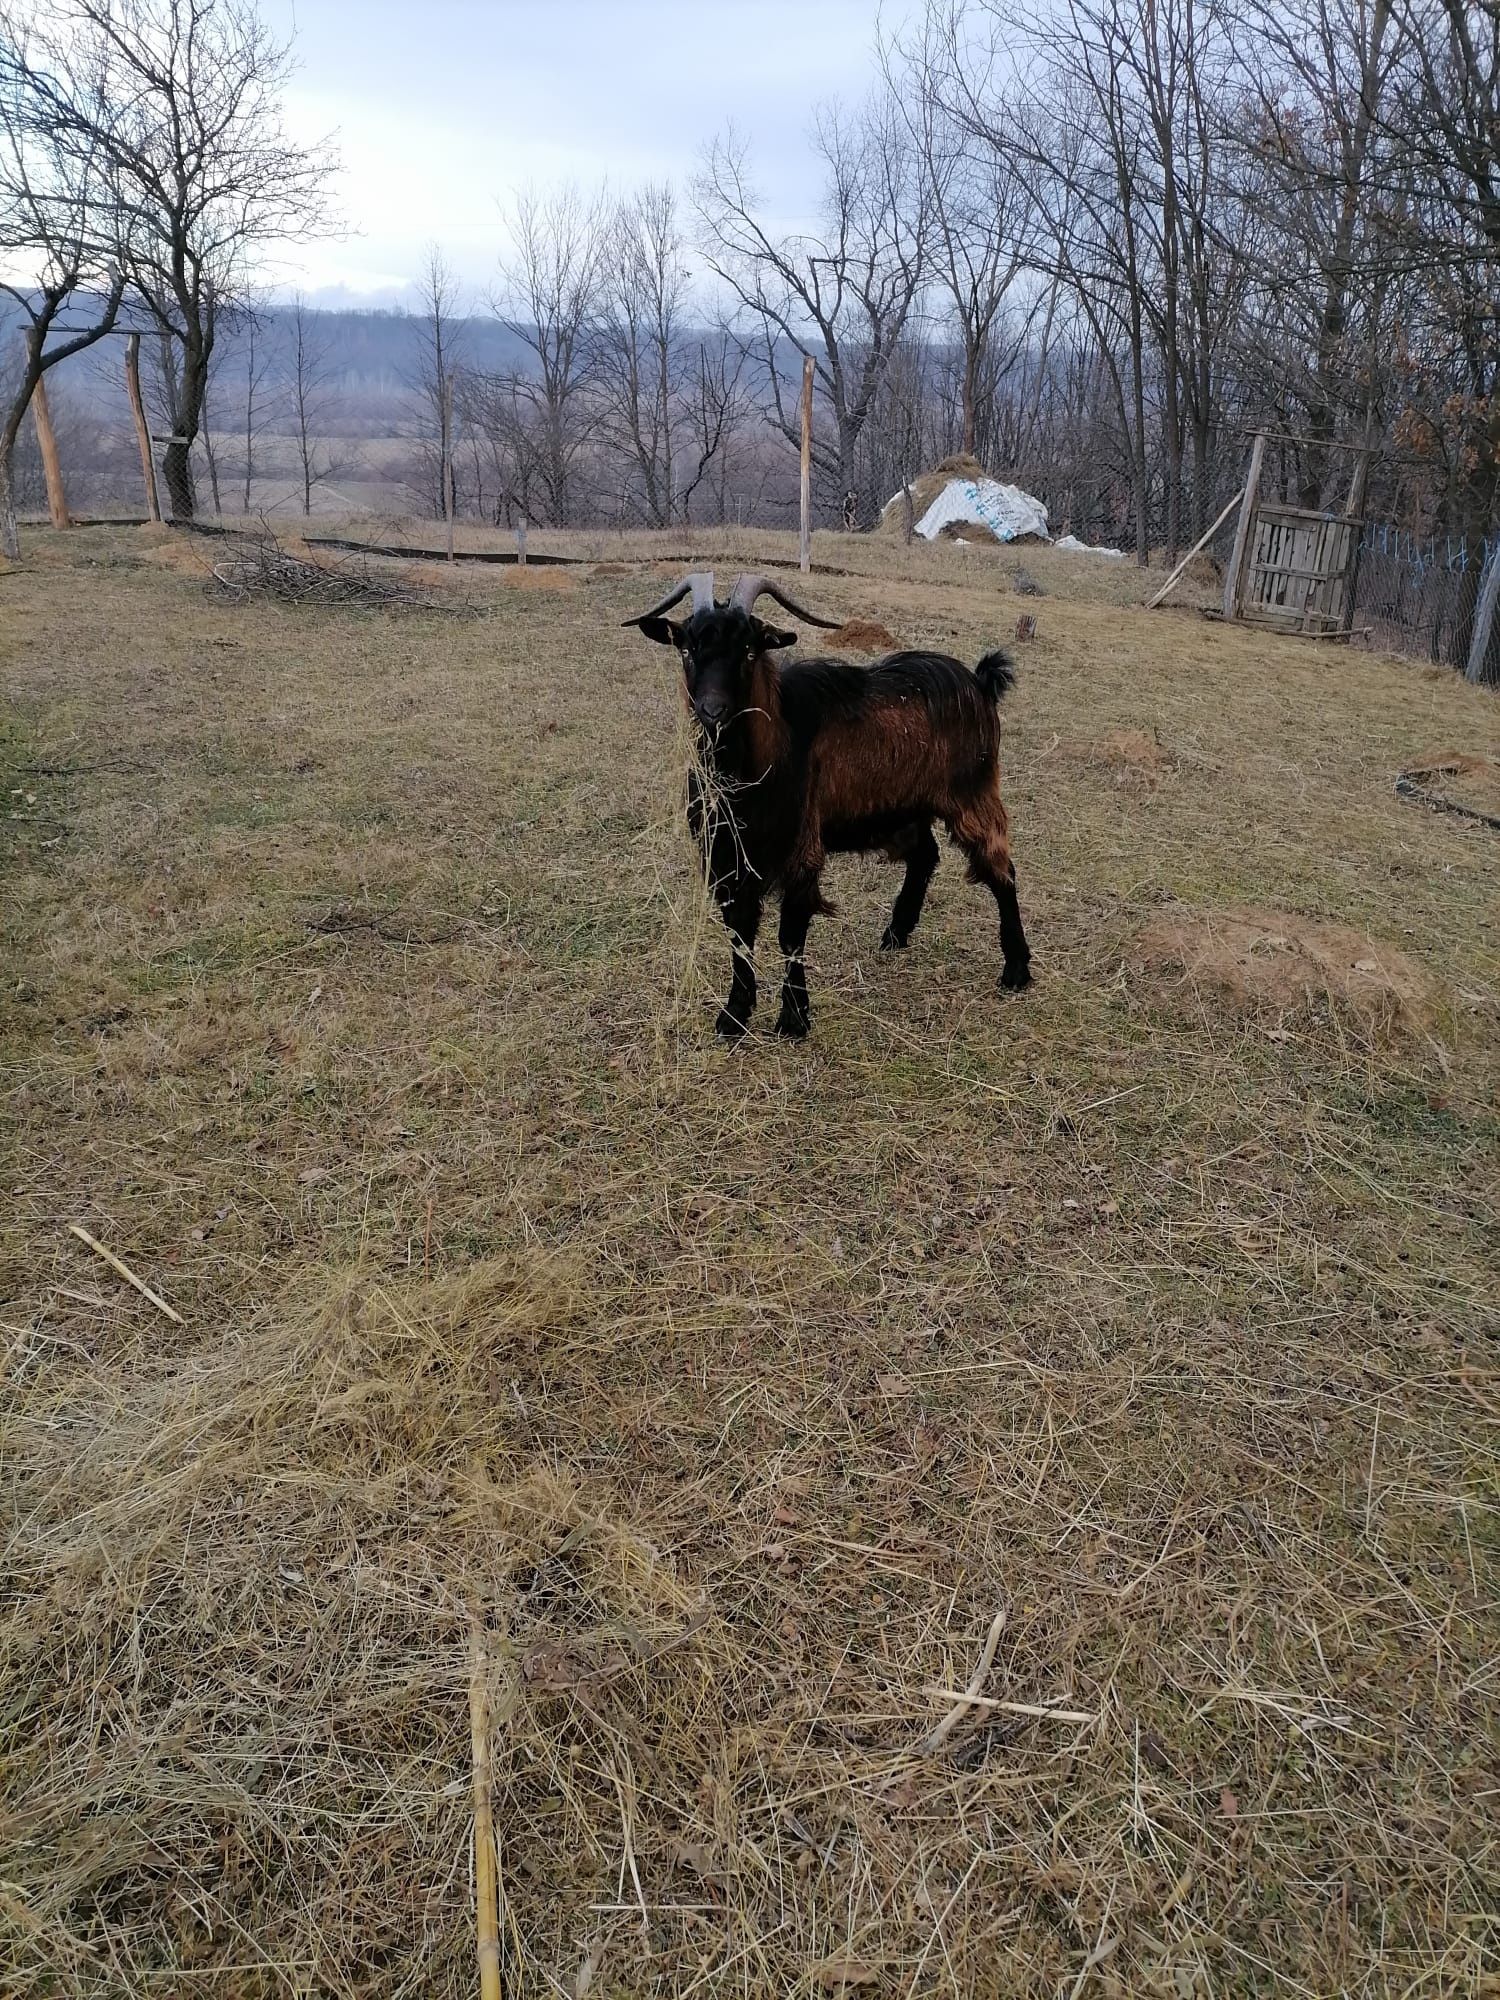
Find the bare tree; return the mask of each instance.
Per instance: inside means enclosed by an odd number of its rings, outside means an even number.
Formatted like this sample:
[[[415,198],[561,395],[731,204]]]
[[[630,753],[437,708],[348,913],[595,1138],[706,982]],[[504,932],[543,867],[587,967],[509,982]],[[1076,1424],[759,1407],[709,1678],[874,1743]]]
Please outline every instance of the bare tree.
[[[1014,363],[1029,326],[1028,314],[1003,357],[996,350],[1012,292],[1034,259],[1032,208],[1027,191],[1010,158],[996,147],[977,146],[948,108],[943,89],[943,15],[931,6],[907,44],[896,44],[881,53],[887,88],[916,145],[930,208],[930,271],[945,302],[957,349],[959,404],[958,450],[973,457],[991,420],[993,398],[999,377]]]
[[[712,146],[695,190],[707,260],[741,305],[758,347],[768,418],[786,439],[796,442],[800,432],[797,399],[803,357],[812,357],[827,429],[815,429],[812,458],[826,490],[835,486],[837,503],[859,486],[859,442],[884,376],[917,301],[926,271],[928,195],[912,138],[889,99],[880,95],[853,117],[831,106],[818,116],[813,143],[824,170],[823,227],[817,235],[778,237],[762,222],[746,149],[732,130]]]
[[[691,519],[694,495],[707,482],[714,501],[714,519],[722,524],[728,519],[727,502],[731,463],[749,411],[743,383],[744,352],[725,325],[701,331],[688,361],[683,398],[686,447],[679,491],[680,519]]]
[[[465,304],[459,282],[438,244],[429,245],[420,285],[421,313],[417,323],[417,363],[411,385],[417,402],[419,443],[425,480],[437,517],[445,513],[445,482],[453,477],[456,412],[461,415],[471,404],[462,384],[467,345]]]
[[[246,293],[257,258],[271,243],[309,237],[325,226],[327,183],[334,164],[329,148],[300,146],[283,131],[280,99],[291,70],[289,45],[275,40],[248,0],[57,0],[59,64],[71,84],[65,99],[73,144],[97,146],[122,194],[130,223],[123,252],[131,290],[175,350],[173,404],[162,466],[175,514],[191,519],[196,505],[191,452],[200,430],[214,347],[226,312]],[[94,105],[76,83],[84,76],[101,80]]]
[[[239,433],[243,446],[242,509],[247,516],[252,512],[252,496],[260,440],[269,427],[272,415],[272,402],[269,387],[273,362],[258,301],[251,301],[246,307],[243,318],[244,335],[242,380],[243,386],[243,424]]]
[[[1463,0],[1443,0],[1436,21],[1431,6],[1396,0],[1408,50],[1393,91],[1395,152],[1411,193],[1396,217],[1393,252],[1417,279],[1403,386],[1409,393],[1397,433],[1439,471],[1437,500],[1449,527],[1491,551],[1486,567],[1473,562],[1465,571],[1454,632],[1470,681],[1500,687],[1500,613],[1494,602],[1500,583],[1500,261],[1500,9]],[[1489,607],[1488,625],[1477,619],[1482,593]]]
[[[687,277],[673,191],[667,184],[647,186],[615,211],[601,260],[599,305],[593,337],[594,366],[602,402],[602,435],[627,466],[638,511],[651,527],[669,526],[677,510],[678,387],[684,364],[683,341]]]
[[[503,260],[501,286],[493,309],[529,352],[528,364],[491,383],[490,409],[494,423],[505,433],[523,487],[552,523],[565,526],[572,517],[576,464],[597,430],[602,408],[596,395],[597,347],[594,338],[609,239],[609,215],[601,197],[586,198],[571,184],[544,196],[531,189],[518,196],[510,219],[511,253]],[[643,321],[667,308],[665,303],[640,315]]]
[[[286,335],[289,362],[287,396],[296,451],[303,515],[311,515],[313,490],[337,472],[325,433],[333,384],[330,341],[319,329],[301,294],[297,293],[287,322]]]
[[[1224,133],[1226,153],[1249,151],[1248,176],[1275,223],[1263,239],[1262,306],[1250,329],[1260,340],[1251,365],[1264,376],[1283,371],[1295,430],[1310,441],[1300,454],[1299,497],[1304,507],[1322,506],[1331,470],[1331,450],[1367,402],[1366,358],[1377,337],[1383,258],[1377,241],[1382,138],[1381,105],[1401,50],[1391,0],[1317,0],[1307,9],[1288,15],[1268,0],[1237,0],[1238,78],[1250,116],[1241,115]]]
[[[27,35],[18,16],[0,11],[0,295],[15,308],[23,327],[23,355],[0,396],[0,546],[11,560],[20,555],[12,472],[17,436],[43,374],[97,342],[115,327],[124,291],[120,204],[104,150],[89,133],[77,133],[75,91],[92,102],[99,80],[81,69],[61,75],[52,72],[47,51]]]

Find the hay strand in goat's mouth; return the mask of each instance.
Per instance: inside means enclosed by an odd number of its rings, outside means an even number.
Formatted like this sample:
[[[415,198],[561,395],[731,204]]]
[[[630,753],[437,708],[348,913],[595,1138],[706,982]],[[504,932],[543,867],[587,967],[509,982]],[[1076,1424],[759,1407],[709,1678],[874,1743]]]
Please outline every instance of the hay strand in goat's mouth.
[[[481,2000],[502,2000],[498,1905],[498,1874],[493,1824],[487,1664],[482,1632],[476,1619],[470,1625],[471,1676],[470,1681],[470,1711],[474,1801],[474,1845],[477,1951]]]

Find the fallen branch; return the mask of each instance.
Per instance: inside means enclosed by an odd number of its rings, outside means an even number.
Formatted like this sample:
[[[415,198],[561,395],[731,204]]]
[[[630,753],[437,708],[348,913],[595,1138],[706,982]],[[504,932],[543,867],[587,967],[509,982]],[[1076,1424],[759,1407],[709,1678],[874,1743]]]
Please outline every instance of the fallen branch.
[[[1180,579],[1195,556],[1203,550],[1242,499],[1244,491],[1242,486],[1234,495],[1210,528],[1186,554],[1161,587],[1146,604],[1147,609],[1156,608],[1164,600]]]
[[[1100,1719],[1096,1713],[1037,1704],[1031,1704],[987,1697],[971,1691],[962,1692],[929,1686],[924,1692],[934,1698],[954,1701],[958,1705],[954,1715],[969,1707],[1032,1718],[1050,1720],[1068,1724],[1093,1725]],[[946,1721],[951,1724],[955,1716],[950,1716]]]
[[[935,1754],[959,1721],[979,1698],[979,1692],[990,1669],[1007,1616],[1007,1607],[1002,1604],[991,1623],[977,1666],[963,1695],[954,1697],[955,1705],[922,1742],[920,1752],[925,1755]]]
[[[257,597],[270,597],[289,604],[349,605],[380,608],[434,608],[431,594],[372,571],[367,559],[356,562],[310,561],[287,552],[268,529],[256,534],[226,536],[227,554],[211,565],[212,580],[238,603]]]
[[[1461,767],[1452,763],[1423,767],[1414,767],[1400,773],[1394,782],[1397,796],[1435,811],[1441,811],[1472,820],[1492,828],[1500,829],[1500,817],[1451,799],[1426,787],[1421,781],[1432,777],[1457,774]]]
[[[70,1232],[96,1253],[163,1314],[176,1324],[184,1324],[180,1315],[156,1292],[118,1257],[81,1226],[75,1223],[69,1225]]]

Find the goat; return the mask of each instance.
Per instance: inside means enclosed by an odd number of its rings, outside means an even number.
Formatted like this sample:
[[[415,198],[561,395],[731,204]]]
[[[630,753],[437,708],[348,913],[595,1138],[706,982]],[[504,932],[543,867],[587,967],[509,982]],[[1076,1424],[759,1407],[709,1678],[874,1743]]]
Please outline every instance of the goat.
[[[758,574],[741,575],[727,603],[715,603],[712,572],[691,574],[651,609],[625,622],[656,643],[677,647],[702,751],[702,770],[690,777],[688,813],[712,892],[731,936],[732,987],[715,1025],[730,1040],[744,1033],[757,999],[753,952],[767,892],[781,890],[779,941],[786,963],[777,1031],[800,1039],[811,1025],[803,952],[812,917],[833,912],[820,890],[826,854],[879,849],[907,870],[881,941],[883,950],[907,947],[940,855],[932,824],[939,819],[968,858],[968,879],[989,888],[998,904],[1004,987],[1018,990],[1030,982],[1029,962],[998,779],[998,702],[1014,679],[1007,655],[992,651],[971,671],[956,659],[930,651],[895,651],[867,668],[824,656],[778,665],[771,655],[796,643],[797,633],[765,624],[753,611],[762,594],[808,624],[832,629],[838,623],[812,613]],[[692,612],[676,623],[663,614],[691,593]]]

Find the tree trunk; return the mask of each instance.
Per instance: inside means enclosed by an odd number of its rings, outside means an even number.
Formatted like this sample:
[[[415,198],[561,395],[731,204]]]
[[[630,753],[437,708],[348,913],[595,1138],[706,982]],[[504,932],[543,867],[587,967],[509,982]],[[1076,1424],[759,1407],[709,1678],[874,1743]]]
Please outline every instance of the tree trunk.
[[[206,349],[195,342],[184,346],[181,370],[172,418],[173,434],[164,451],[162,466],[174,519],[191,520],[196,517],[196,490],[190,452],[199,432],[208,383],[209,356]]]
[[[14,441],[13,436],[0,452],[0,551],[11,562],[20,558],[18,527],[13,500],[12,465]]]
[[[52,425],[44,375],[38,375],[32,394],[32,411],[38,446],[41,455],[51,524],[54,529],[65,529],[71,526],[55,432]]]

